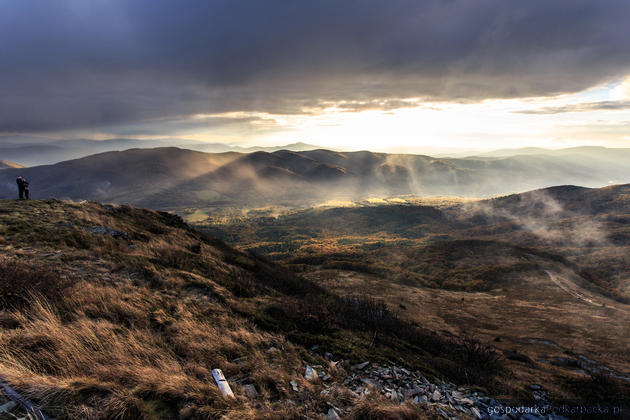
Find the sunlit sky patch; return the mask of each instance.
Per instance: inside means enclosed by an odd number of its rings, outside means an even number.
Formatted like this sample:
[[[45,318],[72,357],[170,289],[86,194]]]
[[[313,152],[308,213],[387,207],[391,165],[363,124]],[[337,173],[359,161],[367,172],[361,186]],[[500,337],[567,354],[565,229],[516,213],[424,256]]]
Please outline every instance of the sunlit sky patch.
[[[438,153],[461,150],[488,150],[500,148],[533,147],[558,148],[591,145],[611,147],[630,147],[630,104],[623,104],[630,99],[629,78],[573,94],[556,96],[512,99],[490,99],[477,103],[423,102],[416,98],[407,99],[408,106],[385,110],[371,109],[360,111],[349,111],[340,104],[302,114],[276,114],[256,112],[237,112],[213,114],[199,114],[173,121],[185,127],[176,137],[211,142],[225,142],[233,144],[274,146],[292,143],[300,141],[325,147],[348,150],[370,150],[391,152]],[[620,109],[595,109],[602,103],[620,104]],[[574,110],[584,104],[592,105],[590,110]],[[102,135],[116,136],[121,131]],[[146,123],[160,125],[160,120]]]

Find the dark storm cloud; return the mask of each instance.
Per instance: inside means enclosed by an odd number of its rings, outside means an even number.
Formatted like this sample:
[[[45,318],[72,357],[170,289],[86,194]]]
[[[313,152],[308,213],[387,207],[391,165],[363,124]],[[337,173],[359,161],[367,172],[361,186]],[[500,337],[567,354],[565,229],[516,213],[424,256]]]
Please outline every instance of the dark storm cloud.
[[[241,130],[246,130],[251,131],[253,124],[263,127],[266,125],[273,125],[275,121],[254,117],[201,117],[191,118],[187,116],[179,117],[144,121],[130,124],[122,124],[109,127],[98,127],[99,131],[104,131],[119,136],[150,135],[154,135],[158,136],[167,133],[171,135],[181,135],[192,134],[214,130],[223,130],[227,129],[236,131]]]
[[[517,1],[502,0],[280,1],[242,1],[100,0],[88,1],[0,0],[0,132],[35,132],[125,124],[189,114],[234,111],[262,111],[274,113],[294,113],[332,101],[360,104],[394,103],[398,98],[421,97],[445,100],[474,101],[486,98],[543,95],[576,91],[630,72],[630,7],[627,0]]]
[[[630,110],[630,101],[624,100],[619,100],[617,101],[604,101],[590,102],[570,104],[559,106],[542,107],[537,109],[515,111],[516,113],[529,114],[556,114],[572,112],[603,111]]]

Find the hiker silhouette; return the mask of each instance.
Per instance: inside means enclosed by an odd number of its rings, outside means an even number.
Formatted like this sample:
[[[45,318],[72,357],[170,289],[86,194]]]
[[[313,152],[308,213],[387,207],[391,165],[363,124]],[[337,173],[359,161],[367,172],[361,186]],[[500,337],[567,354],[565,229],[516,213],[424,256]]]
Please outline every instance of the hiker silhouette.
[[[30,199],[30,188],[29,183],[26,179],[19,175],[16,181],[18,187],[19,199],[22,200],[26,199]]]

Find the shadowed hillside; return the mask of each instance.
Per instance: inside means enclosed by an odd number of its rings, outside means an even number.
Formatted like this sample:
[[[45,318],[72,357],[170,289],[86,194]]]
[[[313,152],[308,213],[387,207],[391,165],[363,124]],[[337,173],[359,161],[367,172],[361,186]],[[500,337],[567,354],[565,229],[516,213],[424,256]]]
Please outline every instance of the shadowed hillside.
[[[527,155],[499,158],[440,159],[419,155],[400,155],[366,152],[336,152],[325,150],[294,152],[285,150],[244,154],[234,152],[214,154],[174,148],[151,149],[133,149],[122,152],[110,152],[56,164],[22,169],[19,173],[31,181],[32,197],[40,198],[96,199],[180,211],[187,208],[250,207],[272,205],[296,208],[315,205],[331,200],[360,200],[372,197],[392,197],[410,195],[454,195],[473,197],[503,194],[568,183],[587,186],[604,186],[614,181],[621,182],[630,180],[630,168],[620,164],[613,151],[595,159],[584,159],[582,155],[534,156]],[[17,170],[8,169],[0,174],[0,197],[9,198],[15,195],[14,179],[18,174]]]
[[[503,353],[514,384],[539,383],[557,397],[566,397],[583,380],[599,381],[600,373],[630,385],[630,361],[626,351],[630,334],[627,318],[630,314],[630,184],[593,189],[571,186],[560,186],[492,199],[434,206],[409,204],[358,205],[353,207],[309,209],[278,214],[254,212],[249,216],[211,218],[195,226],[240,247],[284,263],[328,290],[342,295],[361,290],[383,299],[409,321],[457,334],[470,334],[484,343],[491,343]]]
[[[362,399],[370,392],[352,365],[369,360],[374,366],[397,364],[401,368],[420,369],[428,379],[440,378],[469,386],[484,386],[487,391],[518,392],[505,383],[500,360],[492,349],[463,336],[445,335],[402,319],[375,297],[341,297],[276,264],[236,250],[185,225],[178,216],[123,206],[103,206],[93,202],[65,203],[57,200],[21,202],[12,200],[0,202],[0,242],[4,250],[0,262],[0,371],[5,381],[54,417],[75,419],[202,418],[299,418],[325,415],[332,406],[351,418],[374,411],[405,412],[409,418],[434,417],[435,411],[429,404],[399,405],[414,394],[403,393],[385,403],[383,387],[366,400]],[[223,399],[209,372],[221,367],[238,398]],[[306,364],[314,366],[322,374],[307,381],[304,376]],[[350,389],[345,380],[359,382]]]

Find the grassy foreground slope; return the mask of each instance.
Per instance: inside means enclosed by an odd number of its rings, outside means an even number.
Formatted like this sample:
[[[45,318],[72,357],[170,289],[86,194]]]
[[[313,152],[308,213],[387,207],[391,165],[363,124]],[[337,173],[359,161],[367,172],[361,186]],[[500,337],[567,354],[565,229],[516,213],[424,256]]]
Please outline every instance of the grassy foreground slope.
[[[382,303],[363,297],[341,298],[279,266],[241,252],[189,228],[178,216],[123,206],[106,206],[91,202],[73,203],[50,201],[1,201],[0,211],[0,375],[7,382],[56,418],[85,419],[114,418],[319,418],[332,404],[345,409],[351,419],[355,409],[364,414],[367,406],[342,387],[345,369],[352,363],[368,360],[382,363],[393,362],[424,371],[425,375],[473,385],[500,386],[501,367],[493,350],[461,338],[441,335],[398,319]],[[229,401],[221,397],[210,372],[220,367],[232,385],[237,398]],[[306,364],[322,365],[331,377],[327,384],[306,381],[303,376]],[[337,366],[306,349],[315,344],[335,355]],[[425,407],[400,408],[412,418],[425,418]],[[246,399],[243,385],[254,385],[259,395]],[[386,407],[377,400],[368,407]],[[325,386],[336,392],[321,393]]]

